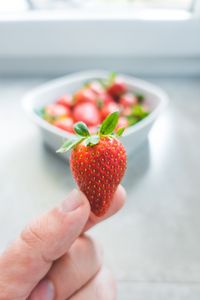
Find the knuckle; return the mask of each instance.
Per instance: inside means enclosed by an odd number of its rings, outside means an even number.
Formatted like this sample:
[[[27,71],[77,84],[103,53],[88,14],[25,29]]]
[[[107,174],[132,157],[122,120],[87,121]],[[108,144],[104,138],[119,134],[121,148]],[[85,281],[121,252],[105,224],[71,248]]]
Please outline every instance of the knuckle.
[[[21,232],[21,236],[20,236],[23,242],[25,242],[26,245],[32,248],[33,247],[37,244],[41,244],[43,242],[43,238],[41,233],[40,232],[40,223],[37,221],[35,221],[29,225]]]
[[[45,237],[43,235],[41,230],[40,229],[40,222],[39,224],[38,220],[36,224],[35,222],[27,226],[21,233],[20,237],[22,241],[28,248],[30,253],[32,252],[36,255],[38,255],[38,263],[41,262],[48,264],[52,262],[51,259],[49,259],[44,250]],[[31,267],[31,269],[36,269],[37,271],[37,265],[35,262],[35,260],[29,258],[29,264]],[[30,256],[32,255],[31,253]]]
[[[61,213],[55,208],[56,209],[53,209],[48,213],[41,216],[35,219],[23,230],[21,234],[21,238],[28,246],[32,247],[36,245],[49,245],[49,247],[54,240],[55,236],[61,239],[65,232],[66,226],[64,226],[64,218],[63,218]]]

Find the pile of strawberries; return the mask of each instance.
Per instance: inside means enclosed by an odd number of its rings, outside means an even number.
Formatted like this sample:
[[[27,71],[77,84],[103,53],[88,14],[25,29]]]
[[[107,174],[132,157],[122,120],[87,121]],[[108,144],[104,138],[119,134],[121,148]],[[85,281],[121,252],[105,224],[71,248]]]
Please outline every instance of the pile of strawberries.
[[[139,95],[129,91],[127,86],[123,79],[116,76],[116,74],[111,74],[107,80],[93,80],[87,83],[72,95],[66,94],[56,99],[55,103],[48,105],[40,110],[40,115],[47,121],[59,128],[70,133],[74,133],[73,125],[77,122],[82,121],[89,127],[89,131],[92,133],[96,132],[98,126],[107,116],[113,112],[118,111],[120,115],[118,125],[116,130],[121,127],[127,128],[129,126],[133,125],[145,117],[149,114],[143,95]]]

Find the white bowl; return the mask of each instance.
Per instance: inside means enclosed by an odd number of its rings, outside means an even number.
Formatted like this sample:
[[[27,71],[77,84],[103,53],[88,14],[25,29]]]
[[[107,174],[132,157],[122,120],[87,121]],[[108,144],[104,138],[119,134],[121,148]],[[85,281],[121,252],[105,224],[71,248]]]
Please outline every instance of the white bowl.
[[[52,103],[60,96],[66,93],[73,93],[86,82],[92,79],[103,79],[107,78],[110,72],[106,71],[89,71],[85,72],[76,73],[54,80],[42,85],[26,94],[22,101],[24,109],[35,123],[37,124],[41,131],[44,142],[55,152],[60,147],[64,140],[68,139],[72,135],[58,128],[57,128],[41,118],[36,112],[47,104]],[[129,89],[144,94],[146,101],[150,108],[151,112],[147,117],[131,127],[127,128],[121,139],[125,147],[128,155],[129,154],[148,137],[148,134],[158,116],[165,107],[168,101],[168,97],[163,90],[145,81],[129,76],[117,74],[124,79]]]

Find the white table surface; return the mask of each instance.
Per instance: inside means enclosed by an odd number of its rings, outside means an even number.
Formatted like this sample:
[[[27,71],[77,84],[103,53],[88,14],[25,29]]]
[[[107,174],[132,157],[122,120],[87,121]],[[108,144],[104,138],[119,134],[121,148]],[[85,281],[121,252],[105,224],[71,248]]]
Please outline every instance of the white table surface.
[[[104,247],[106,263],[112,268],[119,282],[119,300],[147,300],[200,299],[200,78],[161,78],[149,78],[150,81],[159,85],[167,91],[171,100],[169,107],[156,123],[149,137],[149,142],[138,149],[129,160],[127,173],[124,182],[128,195],[127,203],[123,210],[115,216],[93,229],[91,234],[100,240]],[[55,205],[64,198],[67,192],[75,186],[66,163],[44,147],[37,129],[24,114],[20,105],[20,101],[25,92],[48,79],[44,78],[20,78],[4,79],[0,78],[0,85],[0,191],[0,252],[4,249],[9,242],[14,239],[23,227],[30,219]]]

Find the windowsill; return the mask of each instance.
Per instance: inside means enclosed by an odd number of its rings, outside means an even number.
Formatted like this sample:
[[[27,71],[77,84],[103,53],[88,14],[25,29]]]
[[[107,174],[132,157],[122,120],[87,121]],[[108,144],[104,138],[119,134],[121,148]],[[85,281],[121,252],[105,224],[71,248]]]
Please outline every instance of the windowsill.
[[[87,20],[130,20],[135,21],[139,20],[148,21],[148,20],[155,21],[176,21],[187,20],[191,19],[193,15],[190,11],[175,9],[141,9],[139,8],[135,9],[127,7],[119,6],[116,8],[108,7],[96,9],[94,8],[89,8],[75,9],[71,8],[65,11],[57,10],[40,10],[24,11],[16,13],[10,13],[0,14],[0,22],[23,21],[48,21]]]
[[[88,68],[110,68],[118,70],[130,71],[136,67],[139,70],[145,70],[145,65],[141,61],[145,61],[152,71],[157,70],[162,73],[168,70],[168,62],[177,74],[190,70],[190,74],[197,74],[198,69],[200,74],[199,64],[200,56],[200,45],[198,37],[200,36],[200,20],[196,18],[189,12],[175,10],[165,11],[161,10],[157,11],[153,10],[141,10],[133,13],[121,12],[118,14],[103,14],[100,12],[93,13],[86,11],[80,14],[53,12],[36,11],[13,15],[5,15],[0,20],[0,37],[1,41],[0,54],[0,73],[20,73],[23,69],[23,74],[28,73],[47,73],[47,69],[51,74],[55,68],[57,74],[63,73],[63,69],[67,72]]]

